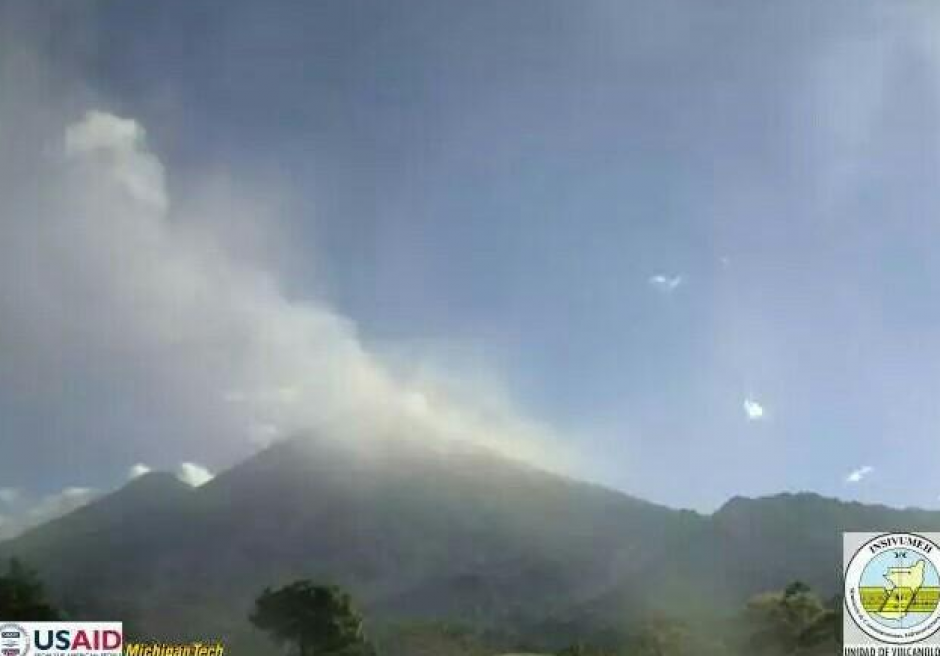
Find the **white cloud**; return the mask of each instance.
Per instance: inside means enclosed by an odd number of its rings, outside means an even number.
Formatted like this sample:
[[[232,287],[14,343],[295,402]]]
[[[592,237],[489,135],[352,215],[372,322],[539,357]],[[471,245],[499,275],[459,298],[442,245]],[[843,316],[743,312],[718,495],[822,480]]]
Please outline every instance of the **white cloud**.
[[[275,442],[281,436],[281,432],[279,428],[276,424],[263,422],[254,424],[248,427],[249,435],[249,440],[253,444],[263,448],[268,446]]]
[[[228,241],[231,225],[240,222],[256,224],[260,233],[277,224],[268,214],[245,215],[260,202],[237,188],[198,202],[170,198],[163,165],[147,147],[145,129],[132,120],[94,110],[65,129],[60,161],[39,160],[27,173],[43,170],[43,185],[5,184],[0,195],[0,313],[5,321],[0,350],[16,353],[39,389],[56,389],[62,385],[40,386],[44,375],[52,382],[66,376],[100,385],[133,425],[133,432],[110,424],[102,431],[88,430],[97,446],[138,433],[143,456],[159,434],[160,450],[181,453],[195,440],[210,441],[230,455],[245,455],[258,434],[244,427],[276,426],[279,436],[310,432],[352,443],[405,435],[440,445],[453,440],[472,442],[546,466],[563,469],[567,454],[545,448],[555,438],[546,427],[519,415],[502,387],[495,386],[481,395],[446,381],[413,380],[393,369],[359,338],[356,325],[316,296],[301,300],[283,294],[276,268],[256,257],[236,256]],[[159,425],[142,427],[134,409],[159,418]],[[417,413],[415,398],[435,399]],[[29,280],[30,290],[2,282]],[[199,189],[199,181],[190,177],[187,187]],[[47,357],[51,352],[76,356]],[[19,160],[2,163],[15,168]]]
[[[762,404],[750,397],[747,397],[743,403],[743,408],[749,421],[755,421],[762,420],[765,414],[765,410]]]
[[[137,463],[130,468],[128,472],[128,479],[131,480],[138,478],[152,471],[148,465],[141,463]]]
[[[7,505],[13,505],[20,497],[20,491],[16,488],[5,487],[0,489],[0,503]]]
[[[99,496],[99,491],[86,487],[71,486],[42,497],[37,500],[24,499],[20,495],[22,510],[17,513],[5,516],[0,524],[0,539],[12,538],[29,529],[61,517],[89,503]]]
[[[141,203],[151,205],[158,210],[165,210],[168,202],[164,186],[164,171],[161,162],[146,149],[146,132],[136,121],[120,118],[108,113],[97,111],[89,111],[83,120],[67,127],[64,142],[66,155],[72,158],[86,160],[97,157],[96,165],[105,168],[122,190]]]
[[[874,468],[871,466],[866,465],[854,470],[847,475],[845,479],[846,483],[852,484],[860,482],[864,478],[873,472]]]
[[[671,276],[673,277],[661,274],[657,274],[650,277],[648,281],[651,286],[658,291],[665,293],[670,293],[676,290],[684,281],[681,275]]]
[[[206,467],[192,462],[184,462],[180,464],[177,473],[177,478],[181,481],[193,487],[198,487],[212,480],[214,476]]]
[[[12,513],[0,514],[0,540],[12,538],[27,530],[63,516],[86,505],[100,496],[100,492],[92,488],[79,486],[71,486],[36,499],[30,499],[19,491],[11,488],[0,488],[0,492],[12,503],[17,502],[17,507]],[[196,463],[184,462],[179,466],[177,477],[182,481],[194,487],[205,484],[214,477],[208,469]],[[150,467],[139,462],[129,469],[128,476],[132,479],[152,471]]]
[[[25,513],[25,528],[34,526],[53,520],[87,504],[98,496],[98,491],[87,487],[72,486],[65,488],[58,492],[43,497]]]

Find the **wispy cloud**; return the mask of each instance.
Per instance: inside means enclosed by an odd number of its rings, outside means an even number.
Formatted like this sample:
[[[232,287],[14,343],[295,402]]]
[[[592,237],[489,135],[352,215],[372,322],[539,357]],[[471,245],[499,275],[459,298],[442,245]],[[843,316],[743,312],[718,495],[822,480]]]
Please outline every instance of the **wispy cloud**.
[[[679,286],[683,284],[684,280],[681,275],[669,276],[662,274],[657,274],[649,277],[648,282],[653,288],[662,293],[671,293],[676,290]]]
[[[198,487],[207,483],[213,479],[214,475],[204,466],[190,462],[183,462],[179,467],[177,473],[177,478],[183,482],[193,487]]]
[[[0,540],[15,537],[25,531],[44,523],[51,521],[69,513],[89,503],[100,495],[99,491],[89,487],[71,486],[36,499],[23,498],[23,495],[17,495],[19,511],[4,515],[3,520],[0,524]]]
[[[64,130],[64,140],[54,160],[32,162],[44,175],[41,198],[36,185],[4,184],[0,197],[0,312],[5,318],[0,350],[15,349],[32,375],[88,377],[85,362],[105,363],[158,383],[166,421],[174,423],[162,448],[180,451],[190,439],[229,441],[221,450],[247,452],[249,447],[280,437],[310,432],[352,442],[406,434],[441,445],[456,441],[472,442],[549,467],[564,468],[564,458],[545,446],[559,443],[549,428],[520,415],[503,387],[494,386],[483,394],[456,392],[464,387],[412,380],[410,373],[394,370],[382,355],[360,339],[355,323],[315,295],[301,301],[286,294],[275,263],[243,255],[231,243],[231,224],[243,222],[263,234],[278,230],[275,217],[250,211],[262,202],[237,189],[203,200],[198,189],[180,201],[170,196],[163,163],[147,145],[146,130],[136,121],[93,110]],[[52,339],[58,351],[83,355],[65,359],[79,370],[62,372],[60,365],[36,372]],[[94,311],[77,311],[75,289],[93,290]],[[415,413],[412,401],[414,391],[436,398],[425,412]],[[27,280],[35,289],[6,292],[2,280]],[[130,406],[140,401],[133,386],[115,385]],[[111,388],[110,372],[95,371],[98,381]],[[3,165],[15,170],[20,161],[5,157]],[[37,208],[30,217],[19,217],[21,207]],[[448,370],[444,383],[462,375]]]
[[[139,463],[134,465],[129,469],[128,474],[128,479],[132,480],[144,475],[152,471],[148,465],[141,463]]]
[[[272,422],[258,422],[250,425],[248,429],[249,437],[251,443],[259,447],[264,448],[272,444],[281,436],[281,432],[278,426]]]
[[[872,466],[864,465],[850,472],[845,479],[846,483],[852,484],[861,482],[861,481],[875,470]]]
[[[7,509],[0,516],[0,540],[12,538],[30,529],[63,516],[86,505],[101,496],[102,492],[94,488],[79,486],[70,486],[41,497],[32,497],[14,488],[0,488],[0,503],[7,504]],[[182,462],[177,470],[176,475],[179,480],[193,487],[201,486],[215,477],[207,467],[191,462]],[[152,471],[151,467],[143,463],[138,463],[129,468],[127,476],[132,480]]]
[[[72,486],[65,488],[58,492],[46,496],[27,513],[31,524],[35,525],[63,515],[85,505],[93,499],[98,496],[99,492],[93,488],[77,486]]]
[[[762,404],[750,397],[746,397],[743,403],[743,408],[749,421],[755,421],[762,420],[765,415],[765,410]]]

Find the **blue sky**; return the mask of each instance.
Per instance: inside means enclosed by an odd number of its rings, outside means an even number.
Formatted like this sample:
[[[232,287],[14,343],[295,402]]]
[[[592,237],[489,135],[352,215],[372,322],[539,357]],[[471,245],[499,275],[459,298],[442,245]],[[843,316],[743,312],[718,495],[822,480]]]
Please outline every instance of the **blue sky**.
[[[21,55],[5,49],[6,89],[25,84],[48,123],[73,124],[92,108],[145,127],[147,147],[165,168],[166,193],[184,207],[225,201],[238,210],[256,205],[272,220],[213,228],[241,259],[259,257],[292,303],[315,299],[355,326],[357,341],[384,363],[430,362],[457,385],[494,390],[513,415],[537,422],[578,455],[569,462],[571,472],[667,504],[711,510],[729,497],[801,489],[894,505],[937,506],[940,486],[911,483],[913,470],[938,458],[938,235],[939,60],[937,8],[918,2],[561,2],[187,2],[73,2],[5,11]],[[250,452],[244,443],[199,439],[199,426],[174,400],[155,412],[109,401],[121,383],[117,365],[82,395],[72,388],[42,402],[4,381],[0,396],[12,458],[0,461],[0,477],[36,496],[67,485],[108,488],[136,461],[163,468],[191,458],[215,470]],[[16,371],[39,367],[22,348]],[[39,461],[47,472],[40,480],[28,471]],[[97,352],[75,338],[83,359]],[[87,371],[76,364],[75,381],[87,381]],[[7,206],[3,221],[24,220]]]

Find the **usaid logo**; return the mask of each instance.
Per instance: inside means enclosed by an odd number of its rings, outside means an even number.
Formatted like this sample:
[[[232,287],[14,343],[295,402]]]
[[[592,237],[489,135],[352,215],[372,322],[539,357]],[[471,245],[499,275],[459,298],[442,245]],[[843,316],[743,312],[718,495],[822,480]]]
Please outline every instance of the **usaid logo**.
[[[38,622],[8,623],[0,620],[0,656],[121,656],[123,652],[123,629],[121,622]]]

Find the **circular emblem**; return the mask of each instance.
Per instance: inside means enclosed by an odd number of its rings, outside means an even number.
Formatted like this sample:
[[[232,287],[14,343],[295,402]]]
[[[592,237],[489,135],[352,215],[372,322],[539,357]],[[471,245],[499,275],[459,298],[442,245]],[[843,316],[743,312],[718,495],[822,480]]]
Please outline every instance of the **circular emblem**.
[[[856,625],[869,636],[882,642],[894,644],[907,644],[921,641],[940,630],[940,546],[920,535],[909,533],[891,533],[877,536],[862,545],[849,562],[846,569],[844,595],[846,610]]]
[[[26,656],[30,647],[29,636],[26,630],[17,624],[9,623],[0,625],[0,656]]]

